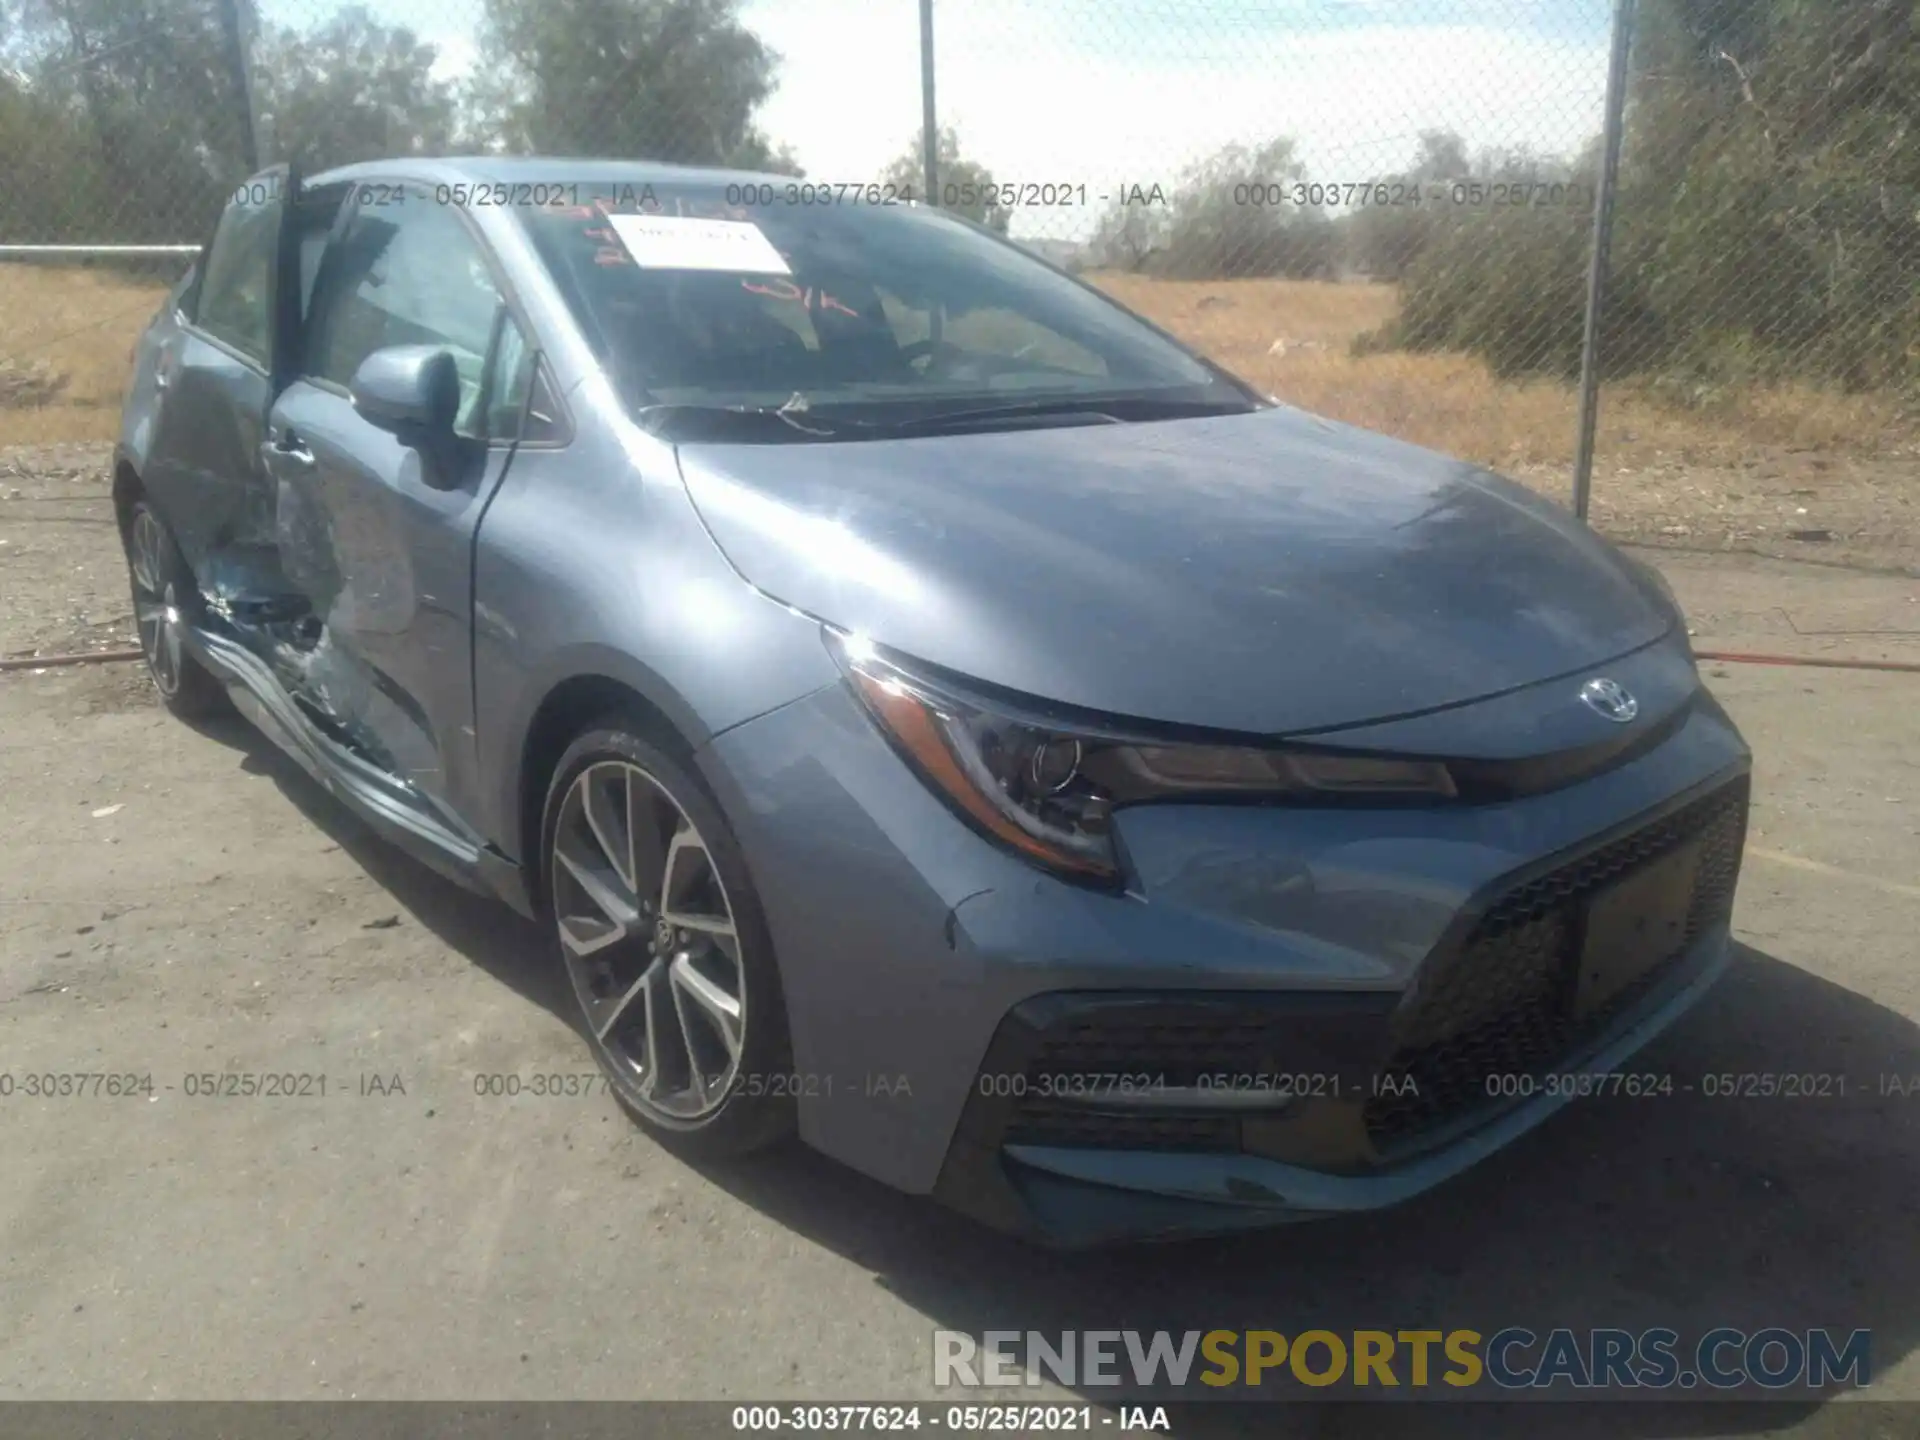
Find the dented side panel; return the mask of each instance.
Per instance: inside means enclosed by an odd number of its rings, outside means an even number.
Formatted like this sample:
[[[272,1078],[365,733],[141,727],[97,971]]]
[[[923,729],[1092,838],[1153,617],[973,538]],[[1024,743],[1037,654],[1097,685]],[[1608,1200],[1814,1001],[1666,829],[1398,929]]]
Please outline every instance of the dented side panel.
[[[311,648],[297,654],[296,686],[352,741],[391,772],[444,804],[459,794],[473,758],[470,608],[474,535],[481,515],[511,456],[504,447],[478,453],[460,484],[443,490],[426,483],[423,455],[361,419],[346,396],[301,380],[289,388],[272,410],[272,426],[280,446],[267,452],[276,487],[276,537],[285,574],[310,601],[317,628]]]
[[[475,676],[482,788],[471,811],[481,829],[511,858],[527,862],[522,837],[537,817],[543,775],[530,793],[521,781],[527,741],[542,706],[567,682],[588,677],[610,681],[645,698],[695,750],[718,732],[841,679],[813,621],[743,585],[702,527],[677,472],[672,447],[629,426],[602,385],[589,385],[566,397],[579,431],[567,450],[524,450],[486,516],[476,573]]]
[[[331,200],[317,196],[304,205],[289,202],[300,191],[298,170],[281,164],[248,179],[225,208],[193,284],[175,289],[169,314],[154,331],[154,354],[141,356],[138,381],[152,386],[151,417],[137,463],[144,487],[171,530],[190,568],[199,576],[225,552],[270,543],[273,492],[261,452],[267,415],[286,358],[297,344],[302,303],[333,212]]]
[[[219,548],[262,536],[270,514],[260,452],[271,391],[266,371],[191,329],[177,325],[163,341],[154,365],[156,378],[164,377],[142,478],[147,491],[172,531],[189,565],[198,575]]]

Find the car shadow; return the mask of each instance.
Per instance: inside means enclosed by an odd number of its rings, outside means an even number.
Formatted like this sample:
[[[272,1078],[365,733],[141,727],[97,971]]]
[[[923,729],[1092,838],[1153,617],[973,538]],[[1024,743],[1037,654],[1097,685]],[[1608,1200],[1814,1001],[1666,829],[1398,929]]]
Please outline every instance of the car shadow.
[[[1462,1177],[1395,1209],[1232,1237],[1073,1253],[1047,1252],[989,1231],[922,1198],[903,1196],[796,1144],[748,1161],[698,1166],[715,1184],[810,1241],[838,1253],[926,1317],[930,1369],[933,1331],[1237,1330],[1474,1329],[1676,1329],[1686,1347],[1714,1327],[1872,1330],[1872,1371],[1884,1376],[1915,1347],[1920,1248],[1910,1243],[1920,1179],[1920,1028],[1894,1011],[1772,955],[1741,945],[1726,977],[1697,1009],[1632,1063],[1633,1072],[1671,1075],[1671,1095],[1584,1099]],[[1815,1397],[1758,1405],[1671,1391],[1590,1405],[1393,1404],[1323,1405],[1288,1377],[1268,1389],[1198,1395],[1190,1385],[1176,1433],[1196,1435],[1693,1436],[1759,1434],[1823,1408]],[[237,720],[200,727],[267,776],[425,927],[507,986],[573,1024],[572,1003],[544,929],[457,887],[378,838],[264,738]],[[1722,1076],[1837,1076],[1792,1099],[1711,1095]],[[1885,1434],[1883,1406],[1826,1407],[1819,1434]],[[1092,1403],[1173,1398],[1082,1386]],[[967,1392],[967,1401],[1030,1399],[1019,1390]]]
[[[1582,1100],[1459,1179],[1394,1209],[1236,1237],[1077,1253],[1044,1253],[867,1181],[810,1152],[762,1166],[709,1167],[715,1181],[769,1215],[864,1267],[937,1328],[966,1331],[1159,1330],[1457,1329],[1672,1328],[1683,1336],[1677,1354],[1714,1327],[1872,1330],[1872,1371],[1883,1375],[1915,1346],[1920,1248],[1907,1243],[1920,1184],[1920,1028],[1891,1009],[1744,945],[1716,991],[1630,1067],[1673,1076],[1671,1096]],[[1573,1409],[1555,1405],[1549,1432],[1540,1405],[1351,1405],[1347,1424],[1298,1404],[1255,1404],[1257,1390],[1185,1414],[1179,1433],[1332,1435],[1459,1434],[1723,1435],[1768,1431],[1820,1406],[1813,1398],[1767,1405],[1641,1398]],[[1706,1093],[1723,1075],[1845,1076],[1845,1092],[1798,1098],[1730,1098]],[[1289,1378],[1268,1386],[1297,1401],[1312,1394]],[[1021,1399],[1021,1391],[974,1392],[965,1399]],[[1882,1094],[1883,1076],[1896,1077],[1912,1095]],[[1114,1401],[1117,1393],[1083,1386],[1089,1401]]]
[[[387,841],[343,805],[271,741],[239,717],[222,717],[195,723],[197,732],[240,753],[242,770],[270,778],[307,820],[333,840],[419,924],[506,986],[574,1025],[573,1001],[550,934],[496,900],[466,891]]]

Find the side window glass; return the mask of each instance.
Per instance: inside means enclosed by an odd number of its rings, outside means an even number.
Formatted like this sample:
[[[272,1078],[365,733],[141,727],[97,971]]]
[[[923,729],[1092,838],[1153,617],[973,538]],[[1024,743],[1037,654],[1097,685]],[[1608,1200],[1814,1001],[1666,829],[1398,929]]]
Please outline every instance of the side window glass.
[[[349,204],[353,189],[349,184],[323,187],[305,186],[302,190],[295,224],[300,278],[300,312],[305,323],[312,316],[315,288],[336,218],[342,206]]]
[[[496,315],[503,303],[477,243],[452,209],[422,202],[411,205],[372,204],[359,207],[341,237],[337,269],[329,262],[328,284],[317,301],[309,340],[307,372],[316,378],[347,386],[361,363],[374,351],[392,346],[426,344],[451,350],[461,379],[461,406],[455,427],[464,433],[477,432],[483,373]]]
[[[200,278],[195,317],[200,328],[264,365],[270,353],[271,263],[278,238],[281,205],[277,194],[266,195],[263,183],[251,182],[223,213],[208,253],[204,275]]]
[[[301,307],[303,315],[311,312],[311,304],[319,266],[328,238],[327,228],[322,224],[302,229],[299,241],[299,254],[301,273]]]

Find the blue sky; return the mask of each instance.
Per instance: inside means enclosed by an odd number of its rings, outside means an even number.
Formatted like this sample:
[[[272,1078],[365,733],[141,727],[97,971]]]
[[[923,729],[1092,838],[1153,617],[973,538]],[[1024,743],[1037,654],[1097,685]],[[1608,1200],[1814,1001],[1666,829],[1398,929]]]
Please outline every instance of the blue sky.
[[[1405,162],[1422,128],[1453,128],[1473,143],[1571,152],[1599,129],[1611,0],[936,0],[937,96],[942,123],[957,126],[965,152],[985,162],[1002,181],[1060,181],[1110,191],[1117,183],[1169,184],[1184,166],[1226,144],[1293,135],[1316,180],[1357,181]],[[811,177],[831,181],[867,181],[910,144],[920,115],[917,0],[744,0],[741,18],[781,54],[780,88],[760,117],[770,136],[793,145]],[[386,22],[408,24],[441,48],[443,71],[458,74],[473,63],[481,0],[385,0],[374,8]],[[1093,216],[1068,209],[1019,215],[1015,232],[1078,239]],[[311,23],[331,12],[331,0],[264,0],[266,16],[279,23]]]

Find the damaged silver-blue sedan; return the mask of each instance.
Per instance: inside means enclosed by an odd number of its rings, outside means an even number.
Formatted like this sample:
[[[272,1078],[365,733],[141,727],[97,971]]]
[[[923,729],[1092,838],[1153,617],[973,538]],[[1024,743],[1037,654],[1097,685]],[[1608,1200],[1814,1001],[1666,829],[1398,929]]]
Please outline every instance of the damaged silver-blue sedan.
[[[114,481],[144,651],[163,702],[183,717],[235,706],[382,834],[457,882],[543,920],[571,983],[580,1031],[625,1107],[668,1142],[713,1154],[798,1137],[871,1176],[1053,1244],[1217,1230],[1386,1205],[1440,1182],[1541,1121],[1578,1089],[1545,1078],[1610,1072],[1700,997],[1724,966],[1748,806],[1749,751],[1697,677],[1684,626],[1662,581],[1547,504],[1468,464],[1277,404],[1019,246],[877,187],[821,205],[784,179],[621,163],[487,160],[378,162],[303,178],[274,170],[244,186],[138,346]]]

